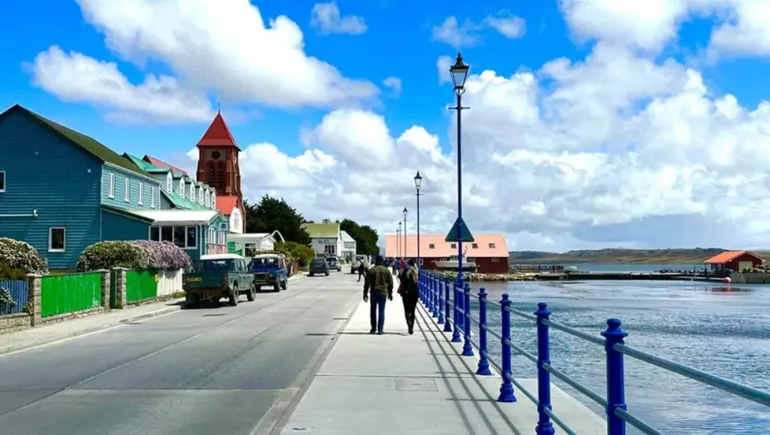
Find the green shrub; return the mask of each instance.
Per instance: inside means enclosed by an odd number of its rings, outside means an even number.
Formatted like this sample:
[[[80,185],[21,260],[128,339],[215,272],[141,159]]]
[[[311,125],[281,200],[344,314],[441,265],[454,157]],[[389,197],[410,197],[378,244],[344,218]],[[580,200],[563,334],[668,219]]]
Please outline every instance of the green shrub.
[[[78,259],[77,266],[77,271],[82,272],[119,267],[130,269],[146,269],[150,268],[152,259],[152,253],[146,248],[130,242],[124,241],[105,241],[103,242],[98,242],[86,248],[81,254]]]
[[[27,273],[25,270],[17,268],[13,268],[5,264],[0,264],[0,281],[12,281],[25,280]]]
[[[22,270],[26,273],[32,273],[44,275],[48,273],[48,268],[47,264],[40,256],[36,249],[29,244],[25,242],[7,238],[0,238],[0,264],[9,268]]]

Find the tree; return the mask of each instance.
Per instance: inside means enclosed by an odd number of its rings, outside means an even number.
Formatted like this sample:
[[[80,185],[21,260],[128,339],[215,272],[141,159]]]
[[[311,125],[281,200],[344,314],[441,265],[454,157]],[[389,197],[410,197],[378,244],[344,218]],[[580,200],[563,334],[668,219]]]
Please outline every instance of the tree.
[[[284,254],[292,260],[298,262],[300,267],[306,267],[315,256],[315,252],[309,246],[294,242],[287,242],[283,243],[275,243],[275,251]]]
[[[341,231],[342,230],[346,231],[357,242],[357,246],[356,250],[358,254],[379,255],[379,247],[377,246],[378,236],[377,232],[368,225],[361,226],[355,221],[349,219],[345,219],[340,222]]]
[[[243,203],[246,210],[246,232],[251,233],[271,233],[277,229],[287,242],[295,242],[304,245],[308,245],[312,242],[309,234],[301,227],[305,221],[302,215],[295,209],[286,203],[283,198],[279,199],[264,195],[258,204],[254,205],[247,202]]]

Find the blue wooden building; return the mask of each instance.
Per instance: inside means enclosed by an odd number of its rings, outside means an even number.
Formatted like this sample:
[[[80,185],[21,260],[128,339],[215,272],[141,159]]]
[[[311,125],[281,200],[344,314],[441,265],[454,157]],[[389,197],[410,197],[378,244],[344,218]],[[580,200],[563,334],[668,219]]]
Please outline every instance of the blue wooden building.
[[[49,120],[16,104],[0,115],[0,198],[0,236],[26,241],[36,248],[52,269],[73,269],[83,248],[99,241],[147,239],[168,240],[184,248],[194,259],[205,253],[226,250],[227,219],[215,210],[197,210],[192,216],[188,210],[161,210],[162,183],[131,160],[114,152],[94,139]]]

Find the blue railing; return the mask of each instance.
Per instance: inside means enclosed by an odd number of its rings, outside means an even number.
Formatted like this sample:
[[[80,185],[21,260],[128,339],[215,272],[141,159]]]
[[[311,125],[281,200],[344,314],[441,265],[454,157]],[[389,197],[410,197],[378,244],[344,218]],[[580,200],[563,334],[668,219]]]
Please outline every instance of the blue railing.
[[[22,313],[25,305],[28,299],[28,280],[17,280],[13,281],[0,281],[0,288],[4,288],[10,292],[11,299],[16,303],[12,307],[3,306],[0,307],[0,316],[10,314]]]
[[[551,312],[545,302],[538,303],[536,311],[532,314],[512,308],[509,295],[504,293],[498,305],[501,315],[501,329],[498,334],[487,325],[487,294],[484,288],[480,288],[477,295],[473,295],[467,282],[453,281],[430,272],[420,271],[420,300],[443,327],[443,332],[451,332],[451,342],[463,343],[462,356],[474,356],[474,347],[480,352],[476,373],[480,375],[493,375],[489,366],[495,366],[502,378],[498,402],[516,402],[514,386],[538,407],[538,420],[535,433],[539,435],[554,435],[554,423],[571,435],[576,433],[554,412],[551,400],[551,375],[557,378],[594,401],[605,409],[608,435],[625,435],[627,424],[649,435],[664,435],[630,413],[625,401],[624,356],[628,356],[760,404],[770,407],[770,393],[749,387],[639,350],[625,344],[625,339],[628,335],[621,327],[621,321],[617,319],[607,319],[607,327],[598,337],[551,320]],[[605,397],[596,393],[551,365],[549,334],[550,327],[603,347],[606,353],[606,379],[607,389]],[[532,354],[511,341],[511,315],[535,322],[537,329],[537,355]],[[512,375],[512,354],[513,350],[537,365],[537,392],[533,393],[525,389]],[[488,334],[499,339],[501,344],[501,363],[497,363],[488,355]],[[471,316],[471,296],[477,297],[479,303],[478,318]],[[472,340],[472,322],[478,324],[478,343]]]

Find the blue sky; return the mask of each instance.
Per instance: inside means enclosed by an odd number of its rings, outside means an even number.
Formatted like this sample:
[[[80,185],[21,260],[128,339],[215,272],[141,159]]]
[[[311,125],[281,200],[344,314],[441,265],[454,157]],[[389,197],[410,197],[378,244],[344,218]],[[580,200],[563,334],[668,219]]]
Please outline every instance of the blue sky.
[[[313,1],[256,1],[265,19],[285,14],[297,23],[304,33],[307,53],[333,64],[347,77],[368,79],[378,84],[387,76],[400,77],[404,90],[399,98],[385,96],[375,110],[385,115],[391,130],[401,131],[416,123],[432,131],[447,135],[448,115],[441,107],[452,99],[449,84],[439,85],[435,66],[438,55],[454,55],[454,47],[431,39],[431,29],[450,15],[478,20],[506,9],[528,21],[526,34],[521,39],[509,39],[488,28],[478,31],[485,39],[480,45],[462,49],[474,72],[491,68],[506,76],[522,69],[536,70],[546,62],[559,57],[580,60],[590,52],[591,43],[575,41],[570,35],[555,2],[491,1],[483,2],[415,2],[399,0],[341,0],[336,3],[344,14],[355,14],[365,18],[368,29],[364,35],[318,35],[309,25]],[[7,5],[0,19],[1,31],[14,42],[7,45],[0,60],[0,106],[5,107],[17,103],[92,135],[114,148],[140,154],[162,146],[160,153],[168,155],[185,152],[197,141],[206,126],[201,124],[165,125],[160,126],[113,123],[103,120],[103,107],[63,101],[34,86],[30,75],[22,65],[52,45],[58,45],[65,51],[74,50],[98,59],[117,62],[121,71],[135,83],[141,82],[145,73],[171,73],[168,67],[157,62],[149,64],[145,70],[123,60],[105,47],[104,35],[85,21],[76,1],[43,0],[33,2],[16,0]],[[260,111],[262,117],[229,121],[238,143],[272,142],[289,154],[301,153],[303,147],[297,134],[301,126],[316,124],[326,111],[319,109],[305,108],[293,110],[273,109],[256,104],[247,106]],[[716,92],[733,93],[746,105],[754,105],[768,93],[770,86],[765,78],[770,72],[768,64],[762,60],[740,59],[704,69],[705,77]],[[679,46],[661,53],[686,62],[704,48],[708,39],[710,21],[697,19],[683,24]],[[246,107],[222,101],[223,111]]]
[[[765,3],[733,0],[651,0],[645,3],[596,0],[449,2],[411,2],[403,0],[271,1],[219,0],[215,3],[198,0],[11,0],[0,17],[5,46],[0,62],[0,106],[19,104],[94,137],[119,152],[148,153],[189,168],[195,160],[186,156],[202,135],[219,103],[240,146],[244,188],[248,199],[270,194],[283,196],[311,219],[350,217],[391,232],[404,206],[413,202],[412,174],[418,170],[426,177],[423,230],[445,233],[456,217],[454,113],[444,109],[453,99],[451,86],[440,79],[438,64],[454,57],[459,47],[472,67],[464,102],[473,109],[463,114],[464,211],[472,231],[505,232],[510,248],[561,250],[582,247],[770,246],[770,154],[769,116],[761,106],[770,93],[770,39],[761,31],[770,25]],[[346,32],[322,32],[311,17],[319,7],[339,9],[338,31],[352,17]],[[382,83],[387,77],[400,79],[400,93]],[[267,32],[262,24],[278,18]]]

